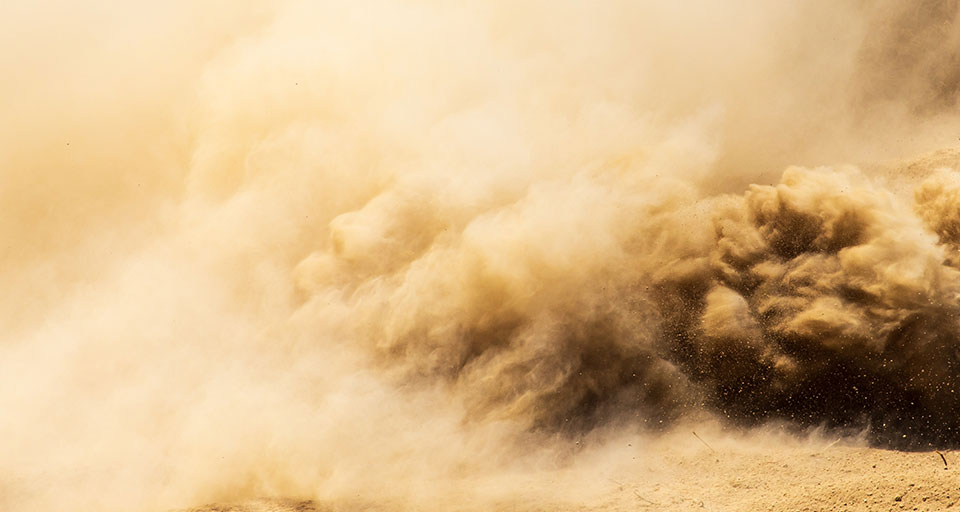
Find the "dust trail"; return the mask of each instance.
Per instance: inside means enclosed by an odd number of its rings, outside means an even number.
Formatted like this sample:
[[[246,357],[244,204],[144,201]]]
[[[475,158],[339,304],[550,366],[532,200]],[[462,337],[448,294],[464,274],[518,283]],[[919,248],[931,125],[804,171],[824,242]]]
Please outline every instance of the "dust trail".
[[[957,2],[690,2],[479,2],[387,1],[142,3],[13,1],[0,8],[1,65],[11,72],[0,88],[0,202],[0,280],[0,440],[0,508],[7,510],[157,510],[259,495],[322,499],[345,507],[489,509],[522,496],[537,501],[531,483],[562,471],[567,482],[606,464],[631,464],[609,441],[653,437],[680,424],[721,421],[728,428],[775,424],[864,431],[872,442],[894,447],[947,446],[960,442],[958,314],[960,310],[960,155],[955,148],[960,126],[960,19]],[[553,491],[548,499],[574,502],[594,491],[586,484]]]

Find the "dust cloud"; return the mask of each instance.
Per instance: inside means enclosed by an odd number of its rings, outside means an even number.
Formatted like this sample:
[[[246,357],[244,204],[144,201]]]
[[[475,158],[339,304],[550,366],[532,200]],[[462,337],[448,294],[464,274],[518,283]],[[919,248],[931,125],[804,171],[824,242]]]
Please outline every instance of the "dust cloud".
[[[875,444],[906,449],[960,443],[960,150],[960,11],[955,0],[911,2],[456,2],[413,1],[145,2],[12,0],[0,7],[1,66],[0,126],[0,321],[0,509],[41,511],[161,510],[256,496],[304,497],[351,509],[489,509],[520,494],[536,500],[530,481],[579,482],[552,490],[552,501],[591,492],[587,472],[635,460],[635,451],[690,423],[761,443],[770,441],[769,424],[859,433]]]

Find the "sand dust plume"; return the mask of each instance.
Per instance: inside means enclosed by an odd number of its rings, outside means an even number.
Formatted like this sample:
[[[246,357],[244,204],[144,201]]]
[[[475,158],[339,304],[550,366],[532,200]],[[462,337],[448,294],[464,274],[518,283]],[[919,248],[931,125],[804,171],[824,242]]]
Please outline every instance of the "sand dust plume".
[[[960,8],[957,0],[804,2],[733,1],[483,2],[397,1],[86,2],[11,0],[0,6],[0,63],[8,75],[0,84],[0,282],[0,510],[162,511],[221,501],[273,498],[342,510],[513,510],[596,504],[610,483],[592,476],[641,465],[645,481],[660,482],[693,453],[675,443],[679,432],[704,431],[723,455],[781,445],[811,458],[842,437],[842,448],[947,449],[960,445]]]

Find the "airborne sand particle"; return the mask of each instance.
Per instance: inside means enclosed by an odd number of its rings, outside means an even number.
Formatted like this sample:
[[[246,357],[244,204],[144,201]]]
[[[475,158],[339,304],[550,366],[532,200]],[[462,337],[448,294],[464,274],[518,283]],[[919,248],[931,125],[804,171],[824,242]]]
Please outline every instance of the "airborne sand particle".
[[[767,430],[820,428],[860,434],[878,446],[908,448],[955,446],[960,442],[960,179],[956,135],[960,129],[960,18],[957,1],[885,2],[562,2],[308,1],[169,3],[12,0],[0,6],[0,65],[11,71],[0,89],[0,205],[0,280],[0,411],[0,508],[7,510],[158,510],[261,496],[307,498],[347,508],[417,509],[453,506],[484,511],[514,502],[579,503],[608,491],[597,466],[654,475],[668,464],[651,447],[695,424],[723,454],[733,446],[782,442]],[[657,503],[673,503],[667,495],[636,491]]]

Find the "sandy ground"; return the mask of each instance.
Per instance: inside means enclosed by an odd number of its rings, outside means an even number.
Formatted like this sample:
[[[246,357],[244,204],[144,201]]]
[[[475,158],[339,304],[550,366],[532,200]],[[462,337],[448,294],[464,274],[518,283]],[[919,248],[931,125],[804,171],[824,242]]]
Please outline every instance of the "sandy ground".
[[[627,465],[606,476],[597,468],[596,489],[578,502],[552,502],[548,497],[550,487],[559,489],[572,484],[560,473],[529,483],[531,493],[491,505],[492,510],[515,511],[567,510],[576,511],[679,510],[704,511],[868,511],[913,510],[933,511],[960,508],[960,468],[960,453],[944,452],[948,467],[937,452],[902,452],[842,445],[745,448],[737,442],[738,448],[719,446],[713,451],[705,447],[696,452],[686,449],[666,450],[637,464],[633,473]],[[309,501],[263,499],[234,504],[209,505],[193,508],[189,512],[295,512],[365,509],[388,510],[393,508],[369,504],[361,505],[327,504]]]

